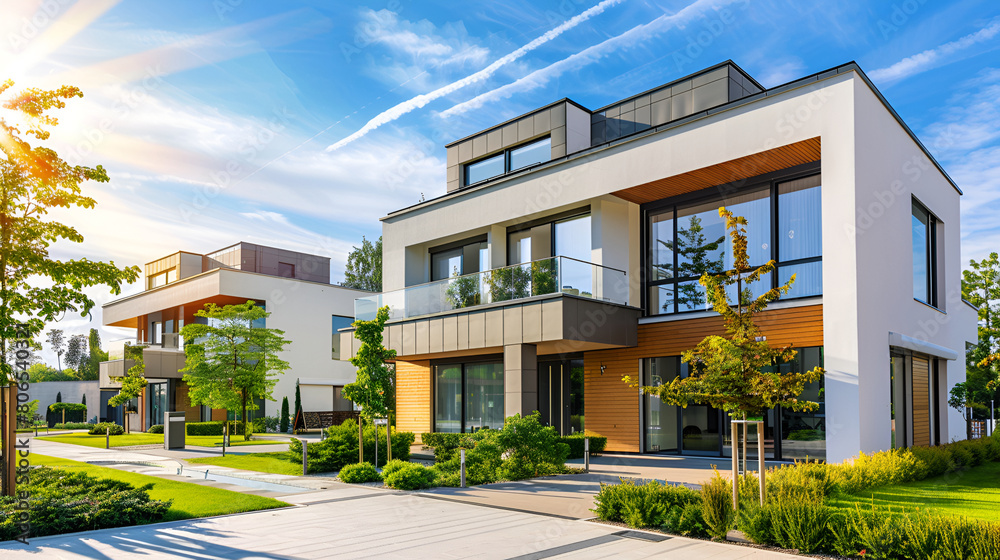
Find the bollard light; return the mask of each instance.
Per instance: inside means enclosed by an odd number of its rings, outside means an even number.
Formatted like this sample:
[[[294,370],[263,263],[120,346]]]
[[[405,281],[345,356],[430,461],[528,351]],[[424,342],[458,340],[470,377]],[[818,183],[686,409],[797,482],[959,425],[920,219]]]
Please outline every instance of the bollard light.
[[[589,474],[590,460],[589,441],[589,437],[584,439],[584,450],[585,472]]]
[[[460,449],[460,487],[465,489],[466,485],[466,478],[465,455],[465,449]]]
[[[308,464],[308,459],[307,452],[308,442],[304,438],[302,441],[302,458],[303,472],[303,476],[307,476]]]
[[[106,426],[106,449],[110,449],[110,428]]]

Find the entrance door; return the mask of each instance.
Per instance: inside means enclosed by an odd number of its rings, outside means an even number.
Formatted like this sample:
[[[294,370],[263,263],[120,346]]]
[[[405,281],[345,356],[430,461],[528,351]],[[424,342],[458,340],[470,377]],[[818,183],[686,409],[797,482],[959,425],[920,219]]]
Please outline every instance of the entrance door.
[[[568,360],[556,362],[540,362],[538,374],[538,407],[543,425],[551,426],[561,435],[567,435],[584,430],[583,360]]]

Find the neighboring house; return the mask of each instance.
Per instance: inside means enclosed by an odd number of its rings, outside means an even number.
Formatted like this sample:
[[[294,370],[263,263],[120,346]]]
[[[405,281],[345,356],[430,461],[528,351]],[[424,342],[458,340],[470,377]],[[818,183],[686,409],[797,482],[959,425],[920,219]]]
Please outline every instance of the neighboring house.
[[[539,410],[544,422],[565,433],[586,429],[608,437],[608,451],[729,455],[729,423],[720,411],[706,406],[674,407],[622,383],[625,374],[655,385],[689,373],[678,357],[708,334],[723,334],[721,318],[707,307],[699,276],[731,266],[729,242],[717,210],[723,205],[748,219],[749,251],[753,265],[776,259],[778,270],[755,293],[797,275],[793,290],[759,318],[764,333],[773,345],[793,344],[800,351],[794,368],[826,367],[826,379],[806,389],[803,398],[821,402],[815,413],[774,410],[765,417],[767,454],[779,458],[811,457],[840,462],[860,452],[964,438],[963,419],[946,405],[949,388],[965,378],[965,346],[976,339],[976,311],[961,299],[960,190],[854,62],[767,90],[729,61],[593,111],[566,98],[447,145],[447,193],[383,217],[384,293],[357,300],[358,318],[371,318],[377,305],[392,308],[385,343],[397,351],[397,425],[401,430],[451,432],[501,426],[505,416]]]
[[[187,384],[183,380],[184,342],[178,333],[185,324],[206,321],[194,314],[210,302],[221,306],[253,300],[270,312],[264,326],[283,330],[286,339],[291,341],[282,355],[291,368],[278,378],[273,401],[259,401],[253,417],[279,415],[282,396],[293,402],[296,381],[302,377],[302,394],[321,393],[308,401],[320,411],[337,410],[342,403],[335,398],[324,398],[331,390],[355,381],[355,370],[350,364],[339,360],[340,349],[336,332],[353,322],[353,300],[369,293],[330,284],[330,258],[246,243],[240,243],[205,255],[179,252],[144,265],[146,289],[141,293],[121,298],[103,305],[104,326],[136,328],[136,337],[127,343],[148,346],[143,351],[148,386],[129,408],[137,411],[129,423],[135,430],[162,423],[164,411],[185,411],[188,422],[224,419],[225,411],[190,404]],[[121,387],[110,378],[124,375],[133,363],[123,359],[123,350],[120,344],[110,350],[112,360],[100,364],[101,419],[122,422],[122,407],[109,407],[107,402]]]

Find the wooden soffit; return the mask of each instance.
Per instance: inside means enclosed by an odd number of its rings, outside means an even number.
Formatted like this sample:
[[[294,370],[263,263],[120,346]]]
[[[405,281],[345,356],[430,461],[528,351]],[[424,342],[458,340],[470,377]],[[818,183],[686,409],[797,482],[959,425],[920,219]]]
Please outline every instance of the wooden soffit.
[[[660,200],[687,193],[709,188],[816,161],[821,160],[821,143],[819,137],[809,139],[673,176],[660,179],[612,193],[620,198],[639,204]]]

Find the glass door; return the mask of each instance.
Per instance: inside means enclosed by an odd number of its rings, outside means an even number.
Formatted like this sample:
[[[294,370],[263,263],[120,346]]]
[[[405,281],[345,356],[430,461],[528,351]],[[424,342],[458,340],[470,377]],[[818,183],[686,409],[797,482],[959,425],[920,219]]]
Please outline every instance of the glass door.
[[[679,410],[677,406],[665,403],[659,397],[646,395],[644,399],[645,435],[645,452],[679,452],[678,423]],[[669,383],[679,375],[679,358],[675,357],[647,359],[644,364],[644,385],[651,386],[658,386]]]

